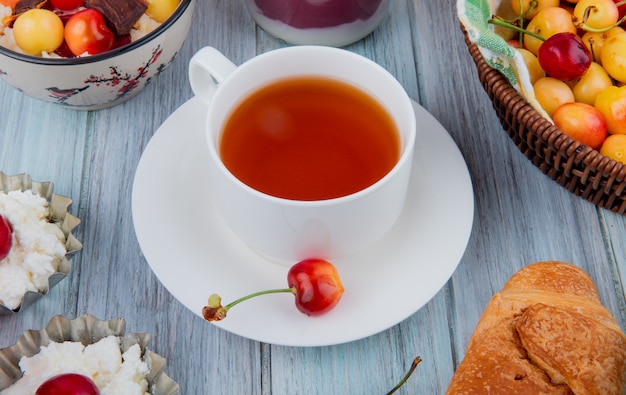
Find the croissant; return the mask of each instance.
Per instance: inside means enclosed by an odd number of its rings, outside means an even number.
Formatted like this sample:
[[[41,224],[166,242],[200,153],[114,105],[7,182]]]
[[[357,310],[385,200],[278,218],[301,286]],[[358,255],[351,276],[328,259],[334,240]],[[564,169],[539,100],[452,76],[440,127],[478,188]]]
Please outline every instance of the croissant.
[[[446,395],[480,394],[505,395],[557,395],[626,395],[626,336],[608,310],[601,304],[595,285],[589,275],[581,269],[569,263],[550,261],[534,263],[523,268],[511,277],[499,293],[495,294],[486,307],[468,344],[466,354],[453,376]]]

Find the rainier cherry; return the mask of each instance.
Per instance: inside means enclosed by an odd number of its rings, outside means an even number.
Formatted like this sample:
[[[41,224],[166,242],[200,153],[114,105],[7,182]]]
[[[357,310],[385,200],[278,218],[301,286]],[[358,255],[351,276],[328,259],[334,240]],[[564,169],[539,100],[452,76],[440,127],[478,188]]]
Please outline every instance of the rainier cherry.
[[[0,260],[4,259],[7,257],[12,246],[12,229],[10,225],[6,219],[0,214]]]
[[[64,27],[61,18],[53,12],[46,9],[34,8],[19,14],[13,25],[13,34],[15,42],[20,49],[26,53],[33,56],[41,56],[42,52],[53,52],[62,44]]]
[[[607,137],[600,149],[600,153],[618,162],[624,163],[626,166],[626,135],[622,134],[614,134]]]
[[[611,0],[581,0],[575,4],[574,12],[575,24],[579,23],[581,28],[593,30],[594,29],[605,29],[614,25],[619,20],[619,13],[617,5]]]
[[[319,259],[307,259],[297,263],[290,268],[287,277],[289,288],[276,289],[257,292],[238,299],[225,306],[221,306],[221,297],[216,294],[210,295],[207,306],[202,309],[203,317],[208,321],[218,321],[225,318],[229,309],[239,303],[259,295],[274,293],[291,293],[295,295],[296,307],[303,313],[310,316],[315,316],[323,314],[334,308],[341,299],[344,289],[336,269],[330,262]]]
[[[622,83],[626,83],[626,34],[623,33],[610,36],[605,42],[601,54],[601,61],[602,65],[610,76],[614,79]]]
[[[596,62],[592,62],[589,69],[575,84],[572,89],[576,101],[585,103],[590,105],[594,105],[597,95],[607,88],[613,86],[613,82],[602,66]]]
[[[524,19],[531,19],[540,11],[548,7],[558,7],[560,4],[560,0],[511,0],[510,4],[514,14],[517,15],[523,15]]]
[[[612,86],[605,89],[597,95],[593,106],[601,113],[606,121],[609,134],[622,134],[626,135],[626,86],[619,87],[615,86]]]
[[[100,395],[100,392],[92,380],[88,377],[79,374],[71,373],[66,374],[61,374],[53,377],[44,382],[37,390],[34,395]]]
[[[601,113],[594,107],[584,103],[575,102],[573,103],[566,103],[562,105],[553,113],[552,118],[556,127],[575,140],[594,149],[599,149],[607,136],[607,125],[605,120]]]
[[[524,46],[533,53],[538,54],[539,47],[542,45],[543,40],[547,39],[556,34],[563,32],[577,33],[577,29],[574,25],[571,14],[561,7],[547,7],[542,10],[530,21],[526,27],[526,32],[531,33],[524,36]],[[539,35],[541,38],[534,36]]]
[[[564,82],[551,77],[544,77],[537,80],[533,86],[535,93],[535,97],[545,111],[551,117],[558,107],[565,103],[574,102],[575,98],[574,94],[569,86]]]
[[[179,0],[147,0],[148,7],[145,13],[157,22],[162,23],[172,14],[179,4]]]

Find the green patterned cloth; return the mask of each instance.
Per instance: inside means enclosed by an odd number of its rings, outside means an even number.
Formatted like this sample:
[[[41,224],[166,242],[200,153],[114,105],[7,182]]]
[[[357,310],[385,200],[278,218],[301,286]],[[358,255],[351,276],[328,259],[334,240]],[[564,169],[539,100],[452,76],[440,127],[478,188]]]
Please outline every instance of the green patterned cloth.
[[[507,44],[506,38],[512,38],[516,33],[511,30],[502,30],[505,28],[497,28],[487,22],[494,14],[510,20],[516,17],[510,8],[509,0],[457,0],[457,11],[459,19],[466,30],[470,41],[476,44],[487,63],[504,74],[508,79],[514,88],[520,92],[533,107],[548,119],[550,118],[541,107],[535,99],[534,93],[527,68],[520,53]]]

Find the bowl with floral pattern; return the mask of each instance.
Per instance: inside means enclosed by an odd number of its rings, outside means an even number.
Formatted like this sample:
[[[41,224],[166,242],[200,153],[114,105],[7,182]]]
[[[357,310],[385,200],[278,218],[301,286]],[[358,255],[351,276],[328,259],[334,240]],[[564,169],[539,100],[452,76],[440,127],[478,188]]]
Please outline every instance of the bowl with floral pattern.
[[[125,5],[122,9],[115,5],[117,0],[78,0],[80,5],[70,10],[61,10],[54,8],[55,1],[38,4],[34,1],[19,1],[13,6],[4,4],[13,0],[0,1],[0,79],[22,93],[34,98],[78,110],[96,110],[115,106],[135,96],[169,66],[179,51],[188,33],[195,5],[195,0],[179,0],[173,5],[170,13],[155,19],[148,12],[151,2],[141,0],[123,2],[135,5],[135,18]],[[79,15],[86,21],[95,20],[96,13],[102,17],[99,25],[113,42],[103,50],[95,45],[82,47],[70,44],[82,41],[82,35],[75,39],[81,29],[70,22]],[[51,46],[31,46],[38,40],[31,40],[28,26],[43,18],[51,21],[53,26],[63,23],[49,34],[54,36],[60,28],[62,36]],[[20,4],[26,4],[27,9],[20,9]],[[35,31],[43,29],[36,25]]]

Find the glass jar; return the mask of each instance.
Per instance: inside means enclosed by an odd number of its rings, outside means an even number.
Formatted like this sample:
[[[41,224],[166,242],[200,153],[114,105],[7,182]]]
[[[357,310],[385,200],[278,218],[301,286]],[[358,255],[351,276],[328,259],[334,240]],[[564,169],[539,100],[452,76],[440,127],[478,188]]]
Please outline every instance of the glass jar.
[[[270,34],[291,44],[306,44],[336,46],[344,46],[357,41],[369,34],[379,25],[388,10],[389,0],[245,0],[248,8],[257,24]]]

